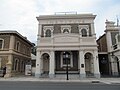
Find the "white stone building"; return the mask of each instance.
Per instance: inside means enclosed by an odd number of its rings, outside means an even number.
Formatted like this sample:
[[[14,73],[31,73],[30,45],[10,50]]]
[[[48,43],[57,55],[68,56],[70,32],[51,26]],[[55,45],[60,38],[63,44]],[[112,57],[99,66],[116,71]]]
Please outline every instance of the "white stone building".
[[[75,76],[77,77],[84,78],[92,76],[98,78],[100,78],[99,68],[98,57],[98,52],[96,40],[96,36],[94,26],[94,20],[96,16],[97,15],[89,14],[70,14],[68,15],[40,15],[37,19],[39,23],[38,25],[38,29],[37,48],[37,53],[36,68],[35,77],[49,76],[50,78],[54,78],[60,75],[66,75],[66,62],[63,56],[64,52],[68,52],[70,56],[69,60],[68,58],[69,75]]]
[[[120,76],[120,26],[115,25],[115,22],[111,21],[108,21],[107,19],[106,24],[106,31],[105,29],[106,35],[107,46],[108,52],[108,56],[110,64],[110,68],[109,66],[110,70],[111,75],[116,76]]]

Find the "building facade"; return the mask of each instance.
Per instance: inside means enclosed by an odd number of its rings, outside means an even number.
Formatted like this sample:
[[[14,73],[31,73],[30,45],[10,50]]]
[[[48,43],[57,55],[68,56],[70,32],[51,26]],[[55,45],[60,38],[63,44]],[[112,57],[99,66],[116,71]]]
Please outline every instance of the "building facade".
[[[116,76],[120,76],[120,26],[115,25],[115,22],[110,21],[106,20],[105,24],[106,22],[106,25],[105,34],[100,37],[97,41],[99,48],[98,46],[99,51],[99,55],[105,54],[104,55],[106,56],[104,56],[100,59],[99,57],[99,61],[100,60],[105,63],[103,64],[107,66],[100,68],[100,71],[103,72],[106,67],[106,71],[104,71],[108,73],[109,71],[109,75]]]
[[[99,67],[101,75],[102,76],[106,76],[110,75],[109,72],[109,65],[108,52],[107,43],[106,38],[106,34],[104,34],[100,37],[99,38],[97,41],[98,47],[98,51],[99,63]]]
[[[94,20],[96,16],[97,15],[89,14],[72,14],[70,15],[45,15],[37,17],[38,23],[39,21],[38,28],[37,48],[36,73],[35,71],[35,74],[36,77],[41,77],[45,75],[49,76],[51,78],[57,77],[57,76],[66,74],[66,64],[68,64],[69,71],[69,75],[76,75],[81,78],[84,78],[92,76],[98,78],[100,78],[99,66],[98,57],[98,52],[96,40],[96,36],[94,26]],[[64,55],[65,52],[68,52],[69,56],[70,56],[67,63],[63,55]]]
[[[26,37],[24,37],[16,31],[0,31],[0,69],[3,69],[1,68],[7,66],[8,62],[9,62],[10,65],[11,63],[11,67],[8,68],[12,70],[10,72],[12,76],[13,76],[19,73],[20,75],[20,73],[24,73],[25,71],[25,65],[29,63],[30,61],[31,63],[31,49],[32,45],[31,42],[28,41]]]

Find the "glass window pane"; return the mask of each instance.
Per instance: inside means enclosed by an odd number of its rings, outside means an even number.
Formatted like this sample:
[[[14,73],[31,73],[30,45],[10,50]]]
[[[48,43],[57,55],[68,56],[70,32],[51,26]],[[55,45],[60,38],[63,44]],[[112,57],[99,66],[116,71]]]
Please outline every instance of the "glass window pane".
[[[2,48],[3,40],[0,40],[0,50]]]

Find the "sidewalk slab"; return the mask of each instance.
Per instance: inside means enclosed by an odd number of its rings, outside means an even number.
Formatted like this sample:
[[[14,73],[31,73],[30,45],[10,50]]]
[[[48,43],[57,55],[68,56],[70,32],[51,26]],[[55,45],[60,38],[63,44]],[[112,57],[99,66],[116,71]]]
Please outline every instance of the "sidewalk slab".
[[[27,77],[27,76],[24,77],[16,77],[4,78],[0,77],[0,81],[30,81],[35,82],[33,81],[44,82],[76,82],[89,83],[98,83],[111,84],[120,84],[120,78],[99,78],[101,79],[92,78],[78,79],[74,80],[76,79],[70,79],[68,80],[60,78],[62,79],[54,78],[55,79],[46,78],[37,78],[30,76]]]

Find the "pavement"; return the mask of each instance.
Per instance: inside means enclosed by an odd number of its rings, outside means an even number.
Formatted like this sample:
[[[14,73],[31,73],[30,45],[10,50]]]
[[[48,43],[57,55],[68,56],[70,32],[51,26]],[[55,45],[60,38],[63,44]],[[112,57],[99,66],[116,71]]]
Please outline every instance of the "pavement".
[[[52,79],[48,78],[36,78],[33,76],[18,76],[20,77],[16,76],[18,77],[12,77],[8,78],[0,77],[0,81],[30,81],[35,82],[33,81],[46,82],[74,82],[89,83],[97,83],[112,84],[120,84],[120,77],[116,78],[106,78],[108,77],[104,78],[98,78],[100,79],[95,78],[91,78],[79,79],[68,79],[70,80],[55,78]]]

